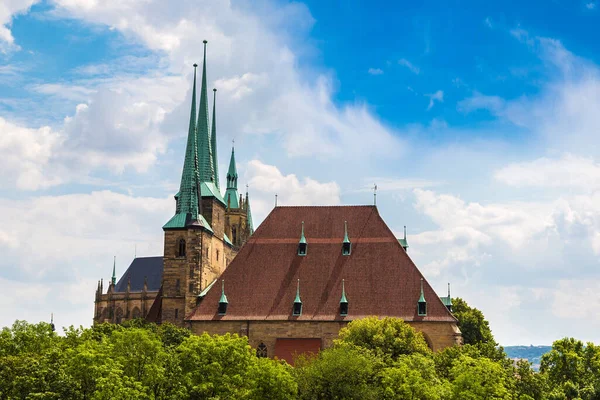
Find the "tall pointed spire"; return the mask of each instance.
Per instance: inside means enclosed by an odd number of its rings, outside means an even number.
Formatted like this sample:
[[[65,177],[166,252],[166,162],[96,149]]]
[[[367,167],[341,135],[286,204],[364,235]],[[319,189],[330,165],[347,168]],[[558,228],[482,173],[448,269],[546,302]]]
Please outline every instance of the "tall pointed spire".
[[[204,52],[202,78],[201,84],[200,99],[197,127],[197,143],[199,167],[200,182],[214,182],[213,157],[210,138],[208,116],[207,80],[206,63],[206,47],[207,41],[204,39]]]
[[[216,128],[216,94],[217,90],[215,87],[213,90],[214,95],[213,102],[212,127],[211,134],[211,142],[212,160],[212,164],[214,176],[214,183],[218,190],[220,190],[219,175],[218,168],[217,151]]]
[[[111,284],[114,286],[116,283],[116,256],[114,256],[113,264],[113,268],[111,280]]]
[[[231,156],[228,170],[227,175],[227,187],[225,195],[225,199],[226,203],[229,208],[234,209],[241,208],[238,199],[238,193],[237,189],[238,175],[236,166],[235,155],[234,147],[232,146]]]
[[[196,72],[197,64],[194,64],[194,73],[191,108],[190,118],[186,150],[178,200],[176,213],[185,215],[186,222],[197,221],[199,212],[198,191],[198,160],[196,136]]]
[[[249,201],[248,189],[248,185],[246,185],[246,194],[244,206],[246,207],[246,217],[249,235],[252,235],[254,231],[253,230],[253,226],[252,215],[250,206]]]

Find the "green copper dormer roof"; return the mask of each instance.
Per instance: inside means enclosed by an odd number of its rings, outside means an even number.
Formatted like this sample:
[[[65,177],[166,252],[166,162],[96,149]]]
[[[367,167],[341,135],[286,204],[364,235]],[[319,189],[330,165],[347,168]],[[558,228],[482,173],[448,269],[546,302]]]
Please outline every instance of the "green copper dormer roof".
[[[302,302],[300,296],[300,279],[298,279],[297,282],[297,291],[296,296],[294,300],[294,303],[299,304],[303,303]]]
[[[349,237],[348,236],[347,225],[347,221],[344,221],[344,227],[345,231],[343,243],[350,243]]]
[[[163,230],[174,229],[180,229],[188,227],[195,226],[202,228],[212,233],[213,231],[211,226],[201,214],[198,217],[196,221],[191,221],[189,217],[190,214],[181,213],[177,213],[163,226]]]
[[[197,127],[197,142],[198,156],[199,176],[200,182],[208,182],[215,183],[214,175],[211,144],[208,117],[207,79],[206,66],[206,47],[207,41],[204,39],[204,52],[203,67],[198,118]]]
[[[233,209],[238,209],[240,206],[239,202],[238,197],[237,185],[238,177],[235,159],[234,147],[232,145],[232,149],[230,161],[226,179],[227,181],[227,188],[225,194],[225,201],[227,206]]]
[[[227,304],[228,302],[227,298],[224,291],[224,280],[222,280],[222,293],[220,298],[219,303],[223,304],[223,303]]]
[[[196,116],[196,70],[197,64],[194,64],[194,76],[189,128],[184,162],[179,192],[176,195],[176,215],[183,215],[178,218],[183,219],[188,223],[198,220],[199,211],[198,192],[199,188],[198,165],[198,160],[196,136],[196,126],[195,122]]]
[[[114,256],[113,265],[113,269],[112,273],[111,282],[113,286],[116,285],[116,256]]]
[[[302,244],[306,244],[307,242],[304,233],[304,221],[302,221],[301,236],[299,243]]]
[[[227,175],[227,187],[230,188],[236,188],[237,190],[237,181],[238,175],[236,166],[235,155],[234,147],[232,146],[231,156],[228,170]]]
[[[341,303],[348,303],[348,301],[345,292],[345,281],[346,280],[342,279],[342,296],[340,302]]]
[[[418,302],[421,303],[425,303],[426,301],[424,296],[423,285],[423,278],[421,278],[421,282],[420,283],[421,287],[420,296]]]
[[[212,128],[211,131],[211,141],[212,161],[214,177],[214,182],[216,187],[220,192],[219,174],[218,169],[217,150],[216,127],[216,93],[217,89],[213,88],[214,97],[213,100]]]
[[[251,209],[250,207],[248,191],[246,191],[245,208],[246,206],[247,227],[248,225],[249,234],[252,235],[254,231],[253,229],[253,225]]]
[[[452,304],[453,306],[450,291],[450,283],[448,283],[448,296],[446,297],[440,297],[443,303],[446,307],[450,306],[451,308]]]
[[[399,242],[406,252],[409,246],[407,241],[406,230],[406,226],[404,226],[404,238],[402,239],[398,239]]]

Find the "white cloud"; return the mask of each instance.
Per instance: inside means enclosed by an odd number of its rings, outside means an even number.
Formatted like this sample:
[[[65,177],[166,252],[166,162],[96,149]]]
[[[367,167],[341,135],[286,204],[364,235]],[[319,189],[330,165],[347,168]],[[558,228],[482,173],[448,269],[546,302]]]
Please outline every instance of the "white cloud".
[[[420,68],[416,66],[406,59],[405,58],[401,58],[403,59],[398,60],[398,64],[407,68],[413,73],[418,75],[420,72]]]
[[[378,68],[369,68],[368,73],[371,75],[381,75],[385,72],[382,69]]]
[[[444,97],[443,99],[444,94],[442,90],[439,90],[432,94],[427,94],[424,96],[429,97],[430,100],[428,105],[427,110],[430,110],[434,105],[436,101],[439,102],[444,102]]]
[[[244,175],[249,183],[253,213],[258,221],[262,220],[272,208],[275,202],[274,194],[278,194],[278,205],[340,205],[340,188],[336,182],[320,182],[307,176],[301,180],[294,174],[284,175],[276,166],[265,164],[258,160],[252,160],[244,167]]]
[[[11,22],[15,15],[27,12],[31,6],[40,0],[3,0],[0,6],[0,53],[5,53],[11,50],[17,50],[20,48],[15,43],[10,28]]]
[[[559,158],[550,159],[545,157],[530,161],[510,164],[496,171],[494,175],[497,180],[501,182],[512,186],[519,187],[572,188],[580,189],[587,192],[600,189],[600,165],[591,158],[577,156],[570,154],[566,154]]]
[[[594,2],[589,2],[585,4],[586,8],[590,10],[592,10],[596,8],[597,4]]]
[[[0,168],[3,172],[0,182],[7,187],[15,187],[26,190],[33,190],[55,185],[63,181],[58,174],[52,174],[49,169],[55,149],[60,146],[63,138],[49,127],[44,127],[37,129],[30,129],[15,125],[0,117],[0,155]]]
[[[493,26],[492,21],[490,17],[486,17],[484,21],[484,22],[488,28],[493,29]]]

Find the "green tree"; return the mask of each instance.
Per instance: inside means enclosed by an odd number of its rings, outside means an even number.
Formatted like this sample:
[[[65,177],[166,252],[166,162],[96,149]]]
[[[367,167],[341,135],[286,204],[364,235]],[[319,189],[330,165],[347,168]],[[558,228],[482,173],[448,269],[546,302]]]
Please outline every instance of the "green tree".
[[[450,384],[446,381],[438,378],[436,371],[434,362],[432,358],[418,354],[401,356],[393,366],[383,369],[380,376],[381,399],[395,399],[432,400],[447,399],[450,395]]]
[[[462,298],[454,298],[452,301],[452,313],[458,320],[458,326],[461,331],[464,344],[484,344],[489,343],[495,346],[497,345],[492,334],[489,323],[485,318],[482,312],[476,308],[470,307]]]
[[[389,361],[397,360],[401,355],[405,355],[417,353],[424,354],[430,354],[431,352],[422,334],[416,330],[399,318],[388,317],[380,319],[377,317],[369,317],[352,321],[344,328],[340,330],[337,343],[346,343],[361,347],[370,350],[375,355],[383,358]]]
[[[543,374],[536,373],[531,367],[531,363],[526,360],[520,360],[516,362],[515,371],[515,390],[516,397],[520,400],[528,399],[539,400],[543,400],[548,390],[546,376]]]
[[[297,398],[298,386],[294,377],[292,367],[284,361],[278,361],[267,358],[257,358],[251,368],[249,372],[252,382],[250,386],[251,388],[247,399],[258,400],[284,400]]]
[[[509,400],[511,397],[509,390],[510,384],[509,377],[506,371],[501,364],[487,358],[483,358],[475,359],[468,356],[465,356],[452,367],[450,374],[452,379],[452,399],[457,400],[504,399]]]
[[[343,343],[322,351],[316,356],[309,357],[301,356],[297,359],[295,371],[298,383],[299,398],[308,400],[345,399],[377,399],[376,373],[382,366],[382,362],[368,350]]]

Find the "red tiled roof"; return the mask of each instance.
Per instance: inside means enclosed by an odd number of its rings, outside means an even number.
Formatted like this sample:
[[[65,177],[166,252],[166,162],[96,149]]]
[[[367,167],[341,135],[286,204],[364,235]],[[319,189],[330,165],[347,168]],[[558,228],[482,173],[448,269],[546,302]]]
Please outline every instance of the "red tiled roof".
[[[189,320],[337,320],[350,320],[372,315],[400,317],[408,321],[455,321],[429,284],[424,280],[424,293],[427,304],[427,316],[417,316],[417,304],[420,294],[420,281],[422,275],[403,249],[374,206],[315,206],[311,207],[275,207],[240,251],[222,275],[228,300],[227,314],[223,317],[217,314],[221,285],[214,285],[191,315]],[[300,293],[302,304],[302,316],[291,316],[298,278],[300,281]],[[348,316],[340,317],[339,304],[342,293],[342,279],[344,279],[349,308]],[[352,246],[351,256],[342,256],[342,243],[344,235],[344,221],[348,222],[348,233]],[[306,256],[297,256],[297,247],[300,237],[302,220],[308,246]]]

